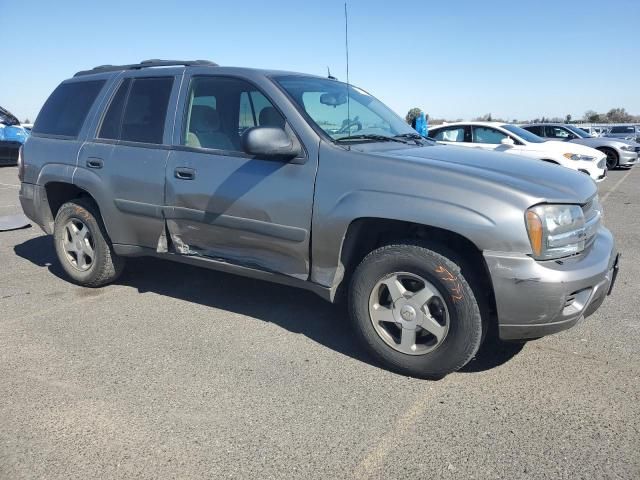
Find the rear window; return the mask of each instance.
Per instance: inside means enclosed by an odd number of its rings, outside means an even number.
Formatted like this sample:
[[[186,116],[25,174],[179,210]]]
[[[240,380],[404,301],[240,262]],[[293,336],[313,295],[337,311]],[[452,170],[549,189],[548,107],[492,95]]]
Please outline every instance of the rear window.
[[[68,137],[77,137],[89,111],[105,82],[104,80],[93,80],[81,82],[64,83],[57,87],[45,103],[37,118],[32,131],[36,134],[54,135]]]

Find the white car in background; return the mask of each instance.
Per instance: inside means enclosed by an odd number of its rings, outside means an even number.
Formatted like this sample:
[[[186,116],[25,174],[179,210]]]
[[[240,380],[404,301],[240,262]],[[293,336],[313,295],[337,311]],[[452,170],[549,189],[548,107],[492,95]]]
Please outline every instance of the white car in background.
[[[429,137],[441,143],[502,152],[550,162],[588,174],[596,182],[602,181],[606,176],[606,155],[600,151],[579,144],[555,141],[547,141],[515,125],[496,122],[457,122],[430,128],[428,133]]]

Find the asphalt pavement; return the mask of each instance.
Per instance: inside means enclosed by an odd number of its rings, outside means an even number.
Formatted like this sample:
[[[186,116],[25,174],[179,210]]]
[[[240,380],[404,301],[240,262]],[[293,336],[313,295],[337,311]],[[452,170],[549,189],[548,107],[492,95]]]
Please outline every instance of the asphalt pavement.
[[[51,238],[37,227],[0,233],[0,479],[185,478],[290,479],[386,478],[537,479],[639,479],[640,470],[640,167],[615,171],[600,186],[607,227],[613,231],[623,256],[616,288],[599,311],[574,329],[522,345],[490,342],[466,368],[439,381],[423,381],[394,374],[376,365],[355,343],[343,310],[305,291],[159,260],[134,259],[118,283],[99,289],[85,289],[66,282],[55,257]],[[0,168],[0,216],[20,213],[16,167]]]

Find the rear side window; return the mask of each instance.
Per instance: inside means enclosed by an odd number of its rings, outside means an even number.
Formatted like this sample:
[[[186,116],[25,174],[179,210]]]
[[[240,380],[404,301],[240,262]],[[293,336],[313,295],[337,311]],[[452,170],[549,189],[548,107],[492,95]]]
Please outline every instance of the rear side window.
[[[527,126],[522,128],[538,136],[543,137],[544,137],[543,127],[541,126]]]
[[[620,126],[618,127],[614,127],[611,129],[611,133],[618,133],[616,134],[624,133],[628,133],[633,134],[634,132],[634,127]]]
[[[164,127],[168,104],[173,82],[173,77],[151,77],[124,80],[112,100],[102,123],[98,137],[104,138],[145,143],[161,144],[163,140]]]
[[[100,91],[105,83],[104,79],[80,82],[64,83],[57,87],[45,103],[37,118],[33,128],[33,133],[69,137],[77,137],[81,129],[87,115]]]
[[[112,100],[110,104],[101,126],[98,137],[106,139],[119,139],[121,134],[122,117],[125,103],[129,90],[131,80],[127,78],[121,85]]]

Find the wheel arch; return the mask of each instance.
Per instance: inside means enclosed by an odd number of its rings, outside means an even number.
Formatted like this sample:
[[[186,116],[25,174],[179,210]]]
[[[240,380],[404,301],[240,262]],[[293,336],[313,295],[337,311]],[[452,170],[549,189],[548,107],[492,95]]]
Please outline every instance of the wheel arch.
[[[485,298],[477,298],[492,314],[496,311],[493,285],[488,268],[481,249],[465,235],[452,230],[420,223],[379,217],[363,217],[352,220],[345,233],[340,250],[339,270],[336,274],[331,290],[332,300],[338,302],[344,299],[351,276],[356,267],[368,253],[383,245],[410,240],[423,242],[444,254],[452,256],[452,260],[460,264],[463,274],[477,294]]]

